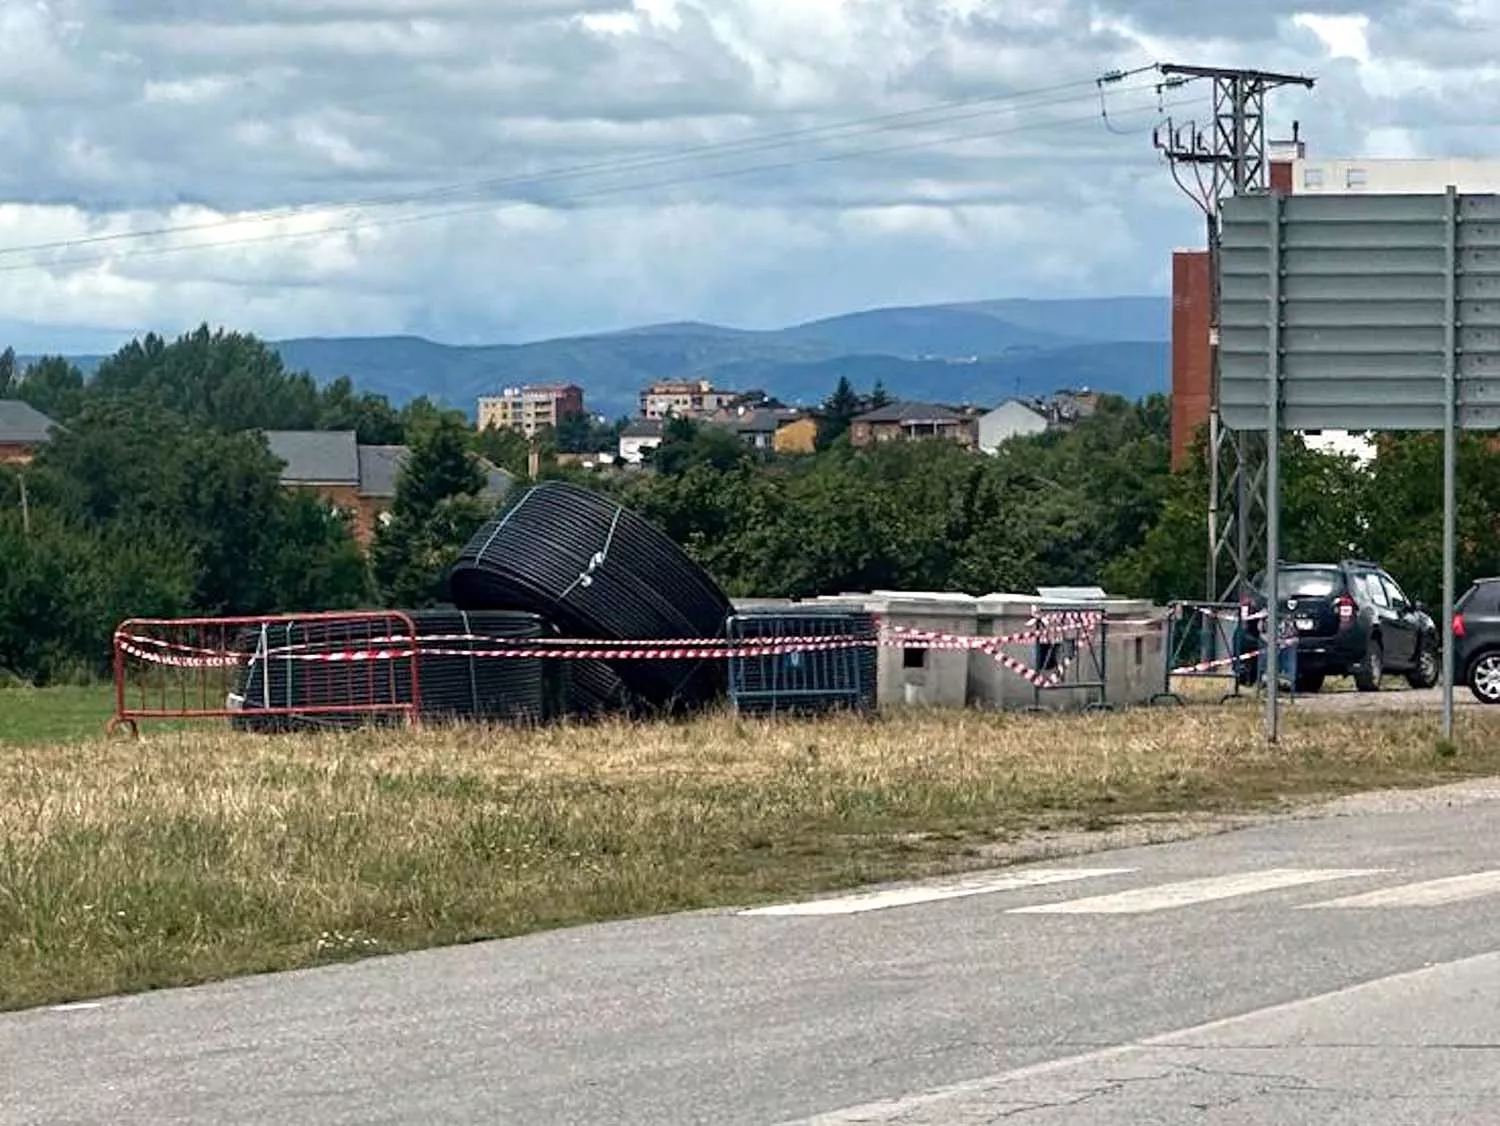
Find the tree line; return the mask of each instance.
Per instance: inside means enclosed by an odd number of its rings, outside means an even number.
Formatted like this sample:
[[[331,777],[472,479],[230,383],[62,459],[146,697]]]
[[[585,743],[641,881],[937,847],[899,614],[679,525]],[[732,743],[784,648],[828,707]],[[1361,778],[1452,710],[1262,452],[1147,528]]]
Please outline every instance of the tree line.
[[[28,468],[0,467],[0,673],[40,683],[103,674],[113,628],[124,617],[249,614],[381,606],[414,607],[442,602],[445,568],[497,506],[485,497],[481,456],[528,484],[530,443],[514,432],[475,431],[465,415],[419,398],[399,409],[340,380],[323,385],[284,368],[275,352],[251,336],[202,328],[171,342],[149,335],[104,360],[90,378],[55,356],[20,369],[12,353],[0,354],[0,396],[26,400],[62,425]],[[591,473],[557,463],[564,446],[607,442],[609,428],[579,427],[541,441],[539,476],[569,478],[610,493],[665,528],[735,596],[804,596],[874,589],[1030,591],[1041,585],[1100,584],[1115,593],[1163,600],[1203,597],[1208,481],[1201,450],[1188,472],[1169,470],[1170,400],[1102,398],[1095,414],[1070,428],[1013,439],[990,457],[938,440],[853,449],[846,434],[851,417],[887,396],[878,386],[863,396],[841,380],[821,410],[818,453],[774,457],[749,449],[727,430],[680,420],[669,425],[647,471]],[[1357,554],[1382,561],[1416,597],[1436,603],[1441,562],[1440,443],[1430,434],[1385,436],[1371,467],[1285,439],[1283,525],[1286,559],[1332,559]],[[356,542],[347,516],[309,493],[284,490],[262,430],[353,429],[361,442],[410,446],[392,509],[367,552]],[[1485,438],[1465,436],[1460,459],[1461,578],[1500,571],[1500,455]]]

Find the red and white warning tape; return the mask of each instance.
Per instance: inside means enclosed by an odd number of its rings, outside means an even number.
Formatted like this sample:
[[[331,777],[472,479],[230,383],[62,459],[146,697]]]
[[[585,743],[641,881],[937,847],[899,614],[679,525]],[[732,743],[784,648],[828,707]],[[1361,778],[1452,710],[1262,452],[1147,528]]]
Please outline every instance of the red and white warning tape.
[[[1170,674],[1174,676],[1185,676],[1231,666],[1238,663],[1259,650],[1239,656],[1233,656],[1173,669]],[[1279,649],[1284,650],[1292,648],[1297,644],[1297,638],[1287,638],[1282,640]]]
[[[898,627],[887,628],[879,638],[841,637],[756,637],[727,641],[716,639],[621,641],[590,639],[535,639],[494,646],[498,639],[469,634],[425,636],[415,646],[408,635],[342,641],[339,648],[319,648],[315,645],[285,646],[237,652],[166,640],[158,637],[118,633],[114,640],[120,652],[152,665],[200,669],[241,667],[254,660],[349,664],[364,664],[414,659],[419,656],[496,659],[687,660],[786,655],[890,646],[964,650],[985,653],[1006,669],[1042,688],[1060,684],[1074,656],[1049,672],[1040,672],[1002,651],[1012,645],[1061,642],[1098,624],[1102,616],[1067,614],[1064,621],[1047,619],[1041,628],[1000,636],[964,636]],[[484,643],[485,648],[451,648],[455,643],[471,646]]]

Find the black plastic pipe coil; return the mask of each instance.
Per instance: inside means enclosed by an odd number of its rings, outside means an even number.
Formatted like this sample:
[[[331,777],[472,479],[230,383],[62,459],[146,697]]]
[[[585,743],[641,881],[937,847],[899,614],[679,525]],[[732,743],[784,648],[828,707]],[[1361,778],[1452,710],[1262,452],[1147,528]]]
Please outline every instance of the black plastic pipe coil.
[[[406,658],[375,662],[310,660],[347,650],[404,648],[411,643],[376,635],[405,629],[394,616],[388,619],[313,619],[244,630],[236,639],[235,649],[247,657],[234,690],[242,709],[231,725],[242,730],[268,731],[328,728],[345,729],[371,722],[400,722],[400,713],[360,711],[358,706],[400,704],[412,700],[411,663]],[[430,720],[462,719],[501,722],[539,722],[559,715],[566,706],[567,670],[561,661],[532,657],[494,659],[468,654],[507,649],[516,640],[534,644],[548,632],[538,615],[513,612],[466,612],[449,609],[406,610],[415,627],[419,645],[416,658],[421,717]],[[332,705],[353,705],[352,710],[293,715],[266,714],[268,709],[322,708]]]
[[[542,616],[564,637],[614,641],[722,638],[732,604],[713,579],[664,533],[632,511],[594,492],[561,482],[545,482],[527,489],[506,513],[485,525],[464,549],[449,576],[451,601],[462,610],[519,610]],[[613,677],[623,684],[633,703],[674,711],[700,706],[721,698],[725,685],[723,662],[710,659],[617,659],[601,662],[572,661],[575,682],[590,685],[595,694],[609,690]]]

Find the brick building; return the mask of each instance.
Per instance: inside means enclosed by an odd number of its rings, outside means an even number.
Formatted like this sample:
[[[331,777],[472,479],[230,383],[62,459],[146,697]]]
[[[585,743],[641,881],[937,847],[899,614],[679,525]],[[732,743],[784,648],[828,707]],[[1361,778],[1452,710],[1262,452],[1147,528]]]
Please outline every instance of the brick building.
[[[975,446],[978,435],[978,415],[964,414],[944,406],[918,402],[895,402],[857,416],[850,423],[850,442],[857,448],[865,448],[881,442],[938,438],[957,442],[966,447]]]
[[[284,464],[279,480],[285,489],[310,489],[323,500],[351,516],[354,539],[368,548],[380,523],[394,500],[399,469],[410,451],[404,445],[364,445],[357,442],[355,431],[266,431],[266,437],[271,453]],[[499,503],[515,484],[512,475],[480,458],[489,482],[482,495]]]

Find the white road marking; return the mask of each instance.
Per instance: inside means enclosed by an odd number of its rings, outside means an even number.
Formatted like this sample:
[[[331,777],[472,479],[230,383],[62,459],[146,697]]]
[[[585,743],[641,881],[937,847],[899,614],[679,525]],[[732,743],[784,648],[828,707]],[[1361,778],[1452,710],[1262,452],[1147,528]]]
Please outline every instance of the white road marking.
[[[1319,1007],[1422,982],[1500,960],[1500,953],[1492,952],[1403,972],[1308,997],[1080,1054],[1058,1058],[967,1081],[904,1096],[880,1100],[782,1123],[781,1126],[852,1126],[875,1123],[894,1123],[914,1118],[923,1111],[932,1111],[940,1121],[957,1121],[955,1102],[988,1096],[1003,1096],[1004,1087],[1058,1072],[1115,1061],[1148,1050],[1192,1045],[1207,1036],[1228,1031],[1266,1019],[1316,1011]]]
[[[55,1005],[50,1007],[49,1011],[60,1013],[91,1010],[102,1007],[102,1002],[76,1002]]]
[[[1133,873],[1135,868],[1081,868],[1077,869],[1034,869],[1000,873],[948,883],[936,883],[868,892],[833,898],[747,909],[738,913],[749,916],[813,916],[844,915],[983,894],[1022,889],[1112,875]]]
[[[1157,885],[1117,893],[1011,909],[1011,913],[1060,914],[1116,914],[1150,912],[1331,880],[1344,879],[1380,873],[1382,869],[1271,869]]]
[[[1342,909],[1438,906],[1500,892],[1500,870],[1487,871],[1406,884],[1321,902],[1302,905],[1298,909]]]

